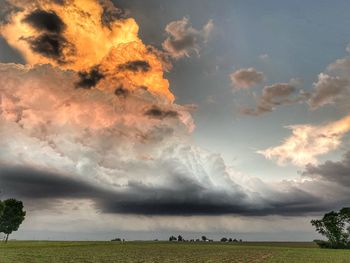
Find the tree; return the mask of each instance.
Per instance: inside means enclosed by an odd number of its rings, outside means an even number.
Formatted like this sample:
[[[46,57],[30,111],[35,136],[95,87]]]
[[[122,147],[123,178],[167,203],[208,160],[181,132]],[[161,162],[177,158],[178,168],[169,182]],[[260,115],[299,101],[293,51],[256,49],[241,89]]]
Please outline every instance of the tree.
[[[180,243],[181,242],[184,241],[182,236],[180,234],[177,239]]]
[[[169,239],[169,241],[176,241],[178,239],[174,236],[170,236]]]
[[[7,242],[9,236],[13,231],[17,231],[22,222],[24,221],[26,213],[23,209],[23,204],[22,202],[15,199],[8,199],[3,202],[4,206],[4,209],[2,214],[0,218],[0,232],[6,233],[6,237],[5,242]]]
[[[203,241],[207,241],[207,237],[206,236],[202,236],[201,239]]]
[[[223,239],[222,237],[220,241],[223,242],[227,242],[229,240],[225,237],[223,237]]]
[[[316,231],[326,237],[327,237],[328,241],[316,241],[320,247],[339,248],[350,248],[350,208],[344,208],[337,212],[332,211],[325,214],[322,219],[318,220],[312,220],[311,223],[316,229]]]
[[[0,200],[0,218],[2,216],[4,209],[5,206],[3,202]]]

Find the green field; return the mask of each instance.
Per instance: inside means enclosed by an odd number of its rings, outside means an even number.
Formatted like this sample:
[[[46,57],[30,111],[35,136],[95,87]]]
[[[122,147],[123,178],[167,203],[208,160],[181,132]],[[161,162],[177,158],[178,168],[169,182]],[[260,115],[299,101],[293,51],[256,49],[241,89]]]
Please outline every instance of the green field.
[[[339,262],[350,263],[350,250],[338,250],[320,249],[312,243],[258,243],[250,242],[239,244],[213,242],[215,243],[192,243],[150,242],[61,242],[35,241],[10,241],[9,243],[0,245],[0,263],[45,262],[55,263],[80,262],[191,262],[303,262],[330,262],[335,263]]]

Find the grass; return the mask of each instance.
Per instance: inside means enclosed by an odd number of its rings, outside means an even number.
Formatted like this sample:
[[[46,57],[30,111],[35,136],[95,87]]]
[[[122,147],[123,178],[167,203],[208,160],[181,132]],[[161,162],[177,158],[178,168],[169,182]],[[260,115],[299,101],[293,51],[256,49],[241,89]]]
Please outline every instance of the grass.
[[[157,262],[161,263],[170,262],[189,262],[193,263],[200,262],[298,262],[315,262],[320,263],[325,262],[336,263],[341,262],[350,263],[350,250],[338,250],[320,249],[312,243],[291,243],[269,242],[249,242],[240,244],[224,243],[215,242],[211,243],[141,242],[61,242],[39,241],[11,241],[6,244],[0,244],[0,263],[32,263],[47,262],[51,263],[86,262]]]

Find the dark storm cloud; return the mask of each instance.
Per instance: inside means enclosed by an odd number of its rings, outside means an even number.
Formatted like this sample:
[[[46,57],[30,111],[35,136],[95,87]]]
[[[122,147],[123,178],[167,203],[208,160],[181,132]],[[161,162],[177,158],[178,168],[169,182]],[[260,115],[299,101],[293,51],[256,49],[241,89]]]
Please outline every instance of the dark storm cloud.
[[[68,62],[65,55],[70,55],[75,53],[75,47],[70,43],[67,40],[62,34],[66,26],[62,20],[55,12],[51,11],[45,11],[40,9],[36,9],[36,10],[27,15],[22,21],[23,22],[29,24],[30,26],[43,33],[37,36],[24,39],[29,43],[30,47],[33,51],[46,57],[57,61],[60,65]]]
[[[65,26],[64,22],[61,19],[55,12],[51,11],[46,11],[38,9],[27,15],[23,20],[23,22],[27,23],[36,29],[42,31],[47,31],[47,32],[59,34],[60,33],[64,30]]]
[[[24,39],[26,41],[30,44],[30,48],[35,52],[40,54],[46,57],[54,60],[61,64],[68,63],[64,55],[64,50],[71,54],[75,53],[75,48],[62,36],[58,34],[44,33],[36,37],[32,37]]]
[[[29,168],[17,168],[10,167],[6,168],[0,168],[0,187],[2,195],[10,197],[12,196],[29,199],[40,199],[71,198],[78,198],[90,197],[91,193],[96,192],[95,188],[81,181],[71,178],[73,177],[64,176],[51,172],[37,170]]]
[[[96,66],[97,67],[93,67],[90,71],[86,72],[79,72],[78,74],[80,79],[79,80],[76,84],[76,87],[81,88],[89,89],[97,85],[97,84],[100,80],[104,78],[104,74],[101,72],[100,71],[98,67]]]
[[[344,186],[350,187],[350,151],[346,153],[341,161],[333,162],[335,161],[327,161],[322,164],[318,165],[307,165],[305,170],[303,173],[304,176],[310,176],[312,177],[317,176],[321,176],[325,180],[337,183]]]
[[[150,108],[151,109],[146,110],[144,114],[149,117],[152,118],[162,119],[167,118],[175,118],[179,116],[178,112],[171,110],[163,110],[155,105]]]
[[[148,72],[151,68],[150,64],[146,61],[142,60],[135,60],[133,61],[129,61],[125,63],[118,66],[118,69],[122,71],[126,71],[141,72]]]
[[[41,171],[26,167],[1,167],[0,172],[0,181],[2,197],[18,197],[26,201],[32,201],[40,207],[51,206],[50,200],[79,199],[88,199],[94,201],[96,209],[106,213],[114,213],[148,215],[180,215],[184,216],[197,215],[214,215],[233,214],[259,216],[272,215],[297,215],[329,209],[333,204],[324,204],[317,198],[299,189],[291,187],[289,192],[280,193],[269,199],[259,198],[259,205],[247,200],[248,194],[235,184],[229,192],[223,190],[219,191],[208,188],[191,179],[179,174],[173,174],[171,185],[167,187],[157,187],[140,183],[130,182],[122,187],[118,186],[105,188],[75,177],[45,171]]]
[[[130,91],[129,90],[125,88],[121,85],[122,86],[117,87],[115,90],[114,94],[119,97],[124,98],[126,98],[130,93]]]

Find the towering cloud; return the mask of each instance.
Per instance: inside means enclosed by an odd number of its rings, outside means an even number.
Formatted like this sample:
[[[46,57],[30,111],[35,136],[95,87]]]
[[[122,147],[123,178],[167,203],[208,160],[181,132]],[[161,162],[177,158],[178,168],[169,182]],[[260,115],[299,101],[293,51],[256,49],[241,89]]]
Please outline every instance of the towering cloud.
[[[213,21],[211,20],[200,30],[193,28],[190,24],[189,19],[185,17],[181,20],[171,22],[166,26],[165,30],[168,35],[167,39],[162,44],[165,51],[167,51],[172,57],[177,59],[186,56],[190,56],[191,53],[195,53],[199,54],[200,49],[203,43],[207,41],[209,36],[213,29]]]
[[[149,92],[164,101],[172,102],[175,98],[169,90],[169,82],[163,78],[163,71],[162,64],[155,53],[144,45],[138,36],[138,26],[134,19],[116,15],[120,13],[119,9],[112,7],[110,1],[93,1],[79,0],[58,2],[54,1],[17,1],[13,0],[9,2],[18,10],[1,26],[1,34],[9,44],[17,49],[22,53],[28,64],[49,64],[65,70],[71,70],[82,72],[83,80],[85,72],[93,72],[98,67],[100,75],[104,76],[103,81],[92,83],[96,88],[113,93],[116,86],[122,85],[129,90],[134,90],[142,86],[147,86]]]

